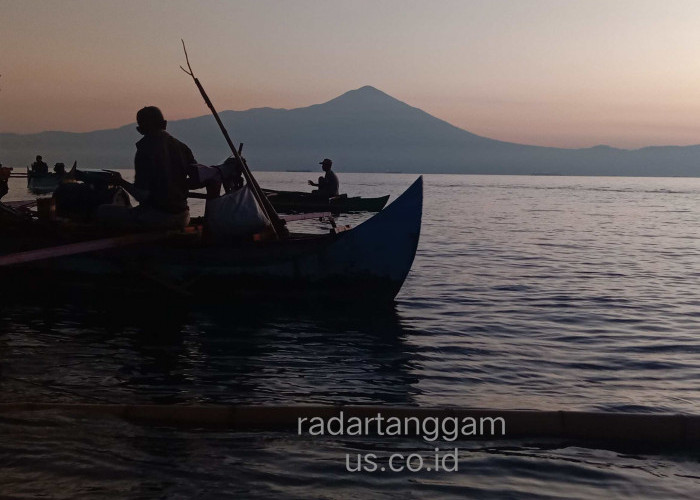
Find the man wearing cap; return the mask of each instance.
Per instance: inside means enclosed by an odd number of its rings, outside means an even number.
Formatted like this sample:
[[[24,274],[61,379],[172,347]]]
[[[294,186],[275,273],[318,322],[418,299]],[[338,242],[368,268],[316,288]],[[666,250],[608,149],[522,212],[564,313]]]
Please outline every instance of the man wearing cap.
[[[317,187],[319,188],[311,192],[315,194],[326,197],[339,196],[339,181],[335,173],[331,170],[332,162],[330,159],[326,158],[320,164],[325,172],[325,176],[319,177],[317,184],[310,180],[308,181],[309,185]]]

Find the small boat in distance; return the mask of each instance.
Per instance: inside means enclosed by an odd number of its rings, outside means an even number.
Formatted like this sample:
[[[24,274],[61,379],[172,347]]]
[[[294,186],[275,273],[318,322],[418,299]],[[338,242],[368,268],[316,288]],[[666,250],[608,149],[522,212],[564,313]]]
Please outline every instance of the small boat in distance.
[[[27,180],[27,189],[34,194],[48,194],[54,192],[63,181],[71,181],[74,179],[77,167],[77,162],[75,162],[71,170],[67,172],[64,171],[55,173],[37,173],[27,166],[27,172],[26,176]]]
[[[380,212],[388,202],[389,195],[373,198],[349,197],[345,194],[327,198],[314,193],[289,191],[283,191],[263,189],[263,191],[277,211],[289,213],[297,213],[327,211],[334,213],[359,212],[363,211],[372,212]]]
[[[31,169],[27,166],[27,189],[34,194],[46,194],[51,193],[56,190],[66,173],[62,175],[53,173],[41,174],[37,174],[31,171]]]

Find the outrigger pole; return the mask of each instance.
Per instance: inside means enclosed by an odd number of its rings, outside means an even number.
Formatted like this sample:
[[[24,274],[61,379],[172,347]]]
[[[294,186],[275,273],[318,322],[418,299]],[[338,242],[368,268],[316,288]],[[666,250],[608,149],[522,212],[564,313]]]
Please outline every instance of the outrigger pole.
[[[200,82],[195,76],[191,67],[185,45],[184,40],[181,39],[188,69],[181,66],[180,67],[185,73],[191,76],[205,102],[211,111],[235,158],[241,166],[245,178],[257,202],[272,225],[273,232],[278,239],[286,236],[288,232],[283,222],[262,190],[253,176],[245,160],[235,146],[212,103]]]

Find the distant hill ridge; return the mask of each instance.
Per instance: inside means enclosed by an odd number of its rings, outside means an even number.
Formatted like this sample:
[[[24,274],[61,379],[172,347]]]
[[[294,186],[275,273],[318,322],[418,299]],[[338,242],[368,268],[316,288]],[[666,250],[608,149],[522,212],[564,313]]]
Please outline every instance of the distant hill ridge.
[[[244,111],[224,111],[219,114],[234,138],[245,143],[244,154],[254,170],[286,170],[315,169],[321,158],[332,158],[338,171],[371,172],[394,171],[432,173],[527,174],[663,176],[700,176],[700,146],[666,146],[627,150],[603,146],[581,149],[550,148],[511,143],[479,136],[452,125],[370,86],[365,86],[345,93],[327,102],[296,109],[255,108]],[[82,133],[46,132],[25,135],[0,133],[0,162],[10,166],[28,165],[36,154],[42,154],[48,162],[72,163],[75,159],[83,168],[121,168],[133,165],[134,143],[140,138],[133,123],[119,128]],[[169,122],[168,131],[190,145],[200,163],[211,164],[221,161],[230,154],[212,116],[203,116]]]

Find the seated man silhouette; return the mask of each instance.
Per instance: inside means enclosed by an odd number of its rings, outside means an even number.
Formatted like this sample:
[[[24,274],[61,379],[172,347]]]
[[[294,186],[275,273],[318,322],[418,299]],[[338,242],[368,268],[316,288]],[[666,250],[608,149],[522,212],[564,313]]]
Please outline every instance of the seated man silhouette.
[[[65,168],[65,164],[61,162],[57,162],[59,163],[56,163],[53,169],[54,173],[58,175],[64,175],[66,172]]]
[[[310,180],[308,181],[309,185],[318,187],[318,189],[312,191],[312,194],[319,196],[328,197],[338,196],[339,192],[339,181],[335,173],[331,169],[333,161],[327,158],[320,162],[322,168],[325,172],[325,176],[319,177],[317,184]]]
[[[32,172],[38,175],[45,175],[49,173],[49,168],[47,164],[42,160],[42,155],[36,155],[36,161],[32,164],[31,168]]]
[[[167,122],[159,108],[148,105],[137,112],[137,129],[144,137],[136,143],[137,150],[134,161],[135,179],[131,184],[116,174],[113,182],[122,187],[138,201],[139,205],[135,208],[111,205],[103,205],[98,208],[97,219],[106,224],[115,226],[151,229],[182,229],[189,223],[189,210],[187,199],[190,184],[188,176],[196,162],[190,148],[166,132]]]

